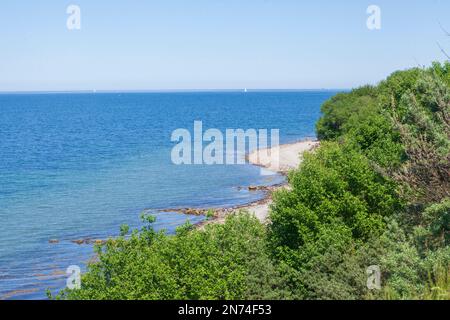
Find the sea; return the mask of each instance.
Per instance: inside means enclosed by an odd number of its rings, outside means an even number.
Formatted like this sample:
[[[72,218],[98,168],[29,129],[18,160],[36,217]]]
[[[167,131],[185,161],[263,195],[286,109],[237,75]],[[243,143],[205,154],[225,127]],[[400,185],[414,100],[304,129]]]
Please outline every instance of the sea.
[[[0,299],[47,299],[46,291],[57,293],[66,287],[69,266],[78,266],[85,272],[87,264],[95,257],[92,243],[76,244],[77,240],[101,240],[117,236],[121,225],[126,224],[133,228],[141,227],[140,214],[144,211],[151,212],[156,218],[153,228],[173,234],[177,227],[189,221],[194,224],[202,221],[205,217],[184,215],[176,212],[161,212],[156,209],[175,208],[206,208],[233,207],[261,199],[264,195],[263,191],[250,192],[248,186],[277,184],[286,179],[280,175],[263,175],[261,169],[248,163],[236,165],[174,164],[171,155],[176,142],[171,140],[174,130],[185,129],[193,133],[194,121],[202,121],[203,129],[217,129],[224,133],[229,129],[279,129],[280,144],[315,137],[315,124],[320,116],[320,105],[338,92],[331,90],[265,91],[237,91],[49,93],[22,93],[0,94]]]

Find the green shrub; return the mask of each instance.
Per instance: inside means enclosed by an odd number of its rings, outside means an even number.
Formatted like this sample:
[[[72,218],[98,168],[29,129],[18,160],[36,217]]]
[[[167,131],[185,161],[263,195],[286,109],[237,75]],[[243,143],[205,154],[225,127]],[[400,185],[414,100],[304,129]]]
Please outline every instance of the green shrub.
[[[281,273],[268,257],[265,243],[266,229],[257,219],[245,213],[229,216],[224,224],[208,225],[204,231],[192,230],[189,226],[179,229],[176,235],[168,236],[161,232],[154,232],[150,225],[146,226],[140,231],[134,231],[129,239],[122,237],[109,240],[105,246],[98,251],[98,262],[89,266],[89,270],[82,278],[82,289],[64,292],[63,297],[70,299],[243,299],[247,298],[262,299],[276,299],[292,297],[291,292],[285,289],[286,284]]]
[[[345,127],[348,120],[367,106],[374,106],[376,99],[376,89],[370,86],[366,86],[351,91],[350,93],[340,93],[332,97],[331,99],[324,103],[321,109],[323,115],[319,120],[316,126],[318,138],[321,140],[332,140],[337,138],[345,132]]]
[[[271,215],[270,234],[269,239],[272,251],[278,262],[290,266],[296,276],[297,290],[307,299],[362,299],[368,295],[366,284],[366,268],[375,262],[379,256],[374,254],[370,255],[364,247],[364,243],[381,235],[385,227],[384,217],[392,215],[401,205],[395,194],[395,184],[381,176],[373,170],[368,159],[349,145],[332,142],[325,143],[313,154],[306,154],[304,160],[299,169],[292,172],[289,176],[291,190],[284,190],[275,194]]]
[[[398,199],[395,195],[395,185],[382,177],[373,170],[365,157],[349,146],[336,143],[323,143],[319,150],[313,154],[306,154],[304,160],[299,169],[290,174],[289,181],[292,187],[291,191],[283,191],[276,194],[271,216],[271,237],[274,247],[288,248],[294,250],[310,242],[315,242],[323,226],[331,224],[342,226],[343,235],[347,229],[351,238],[363,240],[374,234],[381,234],[384,225],[382,217],[391,215],[399,205]]]
[[[416,227],[415,231],[416,239],[418,246],[424,251],[431,249],[436,249],[449,246],[450,244],[450,199],[445,199],[440,203],[431,205],[421,214],[420,225]]]
[[[392,105],[392,115],[395,125],[401,136],[401,140],[407,156],[403,164],[395,174],[395,179],[401,183],[404,189],[404,193],[410,197],[412,202],[427,204],[440,201],[445,198],[450,196],[450,87],[432,73],[423,71],[415,86],[404,94],[398,105]]]

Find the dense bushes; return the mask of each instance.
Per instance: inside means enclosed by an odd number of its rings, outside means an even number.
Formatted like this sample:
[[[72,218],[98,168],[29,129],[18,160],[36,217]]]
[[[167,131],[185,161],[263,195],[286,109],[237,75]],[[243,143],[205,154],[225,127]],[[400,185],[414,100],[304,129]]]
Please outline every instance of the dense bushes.
[[[398,106],[392,105],[393,120],[396,128],[400,133],[407,157],[403,165],[394,176],[413,192],[414,200],[420,203],[431,203],[440,201],[445,197],[450,197],[450,88],[442,79],[427,73],[420,78],[412,89],[404,94]]]
[[[317,135],[320,140],[328,140],[335,139],[345,133],[349,126],[347,124],[350,118],[355,117],[363,118],[364,116],[361,112],[365,113],[369,109],[376,108],[376,97],[377,97],[375,88],[370,86],[366,86],[354,90],[349,93],[339,93],[333,97],[322,106],[323,117],[317,122]]]
[[[271,242],[274,249],[284,255],[291,250],[298,251],[297,258],[304,257],[300,260],[306,261],[310,258],[305,250],[298,248],[311,244],[320,253],[320,243],[328,237],[334,246],[340,241],[344,247],[352,240],[367,240],[372,236],[381,234],[384,225],[383,216],[391,215],[399,204],[393,183],[389,182],[371,169],[368,160],[349,146],[341,146],[336,143],[323,143],[320,149],[313,155],[307,155],[298,170],[291,173],[289,180],[292,190],[279,192],[276,196],[271,215]],[[332,244],[324,243],[324,249]]]
[[[289,174],[290,188],[275,193],[268,227],[261,225],[256,219],[245,213],[230,216],[223,225],[208,225],[204,231],[185,226],[172,236],[154,232],[150,225],[128,236],[111,240],[98,251],[98,260],[83,277],[81,290],[63,292],[62,298],[79,299],[449,299],[450,234],[450,63],[435,64],[429,69],[413,69],[394,73],[376,86],[367,86],[337,95],[323,105],[323,115],[317,125],[317,133],[322,141],[319,149],[306,155],[300,167]],[[366,268],[376,264],[382,272],[382,290],[368,290]]]
[[[271,238],[276,258],[298,270],[306,298],[393,298],[397,299],[448,298],[448,293],[435,295],[434,291],[444,292],[449,284],[450,251],[449,246],[450,139],[449,120],[450,109],[449,62],[443,65],[436,64],[428,70],[414,69],[395,73],[375,87],[365,87],[334,97],[322,106],[323,116],[317,125],[318,136],[333,143],[322,143],[320,151],[306,157],[299,170],[290,175],[292,190],[283,192],[276,196],[272,212]],[[365,290],[361,276],[370,264],[380,265],[384,287],[380,292]],[[348,272],[342,272],[343,265]]]
[[[342,94],[324,104],[322,118],[317,125],[318,135],[326,140],[345,140],[352,144],[373,163],[374,168],[382,171],[387,175],[396,179],[403,188],[404,196],[410,200],[425,204],[437,202],[450,195],[450,67],[450,63],[440,64],[435,63],[432,68],[426,70],[414,69],[394,73],[376,87],[364,87],[348,94]],[[364,100],[371,101],[364,105],[359,101]]]
[[[298,170],[291,173],[288,180],[293,189],[277,192],[272,208],[269,243],[277,260],[288,265],[299,273],[298,283],[303,293],[303,298],[316,299],[354,299],[363,298],[367,294],[365,269],[377,260],[375,256],[371,257],[362,251],[364,243],[381,235],[385,229],[385,217],[391,215],[402,206],[395,193],[395,185],[372,169],[367,159],[349,145],[324,142],[316,153],[307,155]]]
[[[266,230],[256,219],[246,213],[230,216],[223,225],[209,225],[204,231],[194,230],[188,225],[182,228],[173,236],[168,236],[161,232],[155,233],[150,225],[139,231],[134,231],[128,239],[121,237],[109,240],[105,246],[98,251],[98,262],[89,266],[89,271],[82,277],[82,289],[63,293],[63,297],[73,299],[247,299],[271,299],[292,298],[291,292],[284,290],[287,286],[282,273],[270,260],[265,245]]]

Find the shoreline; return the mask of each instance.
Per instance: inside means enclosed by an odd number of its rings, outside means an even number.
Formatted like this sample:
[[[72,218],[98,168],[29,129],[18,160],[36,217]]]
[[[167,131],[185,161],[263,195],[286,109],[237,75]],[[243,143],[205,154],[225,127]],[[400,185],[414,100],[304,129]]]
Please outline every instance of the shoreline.
[[[252,152],[246,155],[246,160],[251,164],[286,176],[290,170],[298,168],[302,160],[302,154],[308,151],[312,151],[317,148],[320,144],[319,140],[309,138],[294,142],[280,145],[276,147],[258,150]],[[214,213],[214,218],[207,220],[196,225],[197,228],[202,229],[207,225],[213,223],[223,223],[228,215],[240,210],[245,210],[254,215],[261,223],[267,223],[271,204],[272,204],[272,196],[274,192],[283,188],[287,188],[288,184],[287,181],[280,184],[264,187],[265,196],[262,199],[245,204],[228,208],[219,208],[213,209]],[[279,164],[276,168],[268,162],[264,160],[268,150],[270,152],[275,149],[279,154]],[[256,188],[262,188],[258,186]]]
[[[263,196],[261,199],[244,204],[228,207],[210,208],[214,214],[211,218],[198,223],[194,224],[194,228],[201,230],[210,224],[220,223],[224,223],[227,216],[242,210],[244,210],[255,216],[260,222],[266,224],[268,220],[273,193],[278,190],[289,187],[287,181],[281,183],[267,186],[252,186],[246,187],[250,191],[263,191]],[[319,146],[319,141],[310,138],[306,138],[294,142],[277,146],[279,153],[280,161],[278,170],[274,170],[270,165],[264,162],[264,157],[259,157],[263,153],[267,154],[267,151],[272,151],[273,148],[263,149],[254,151],[246,155],[246,159],[248,163],[285,176],[290,170],[298,167],[302,160],[301,153],[313,150]],[[205,215],[210,210],[195,208],[187,208],[179,209],[157,209],[160,212],[178,212],[182,214],[201,215]],[[90,238],[69,239],[70,243],[78,245],[100,245],[104,244],[106,240],[89,237]],[[9,292],[0,297],[0,300],[6,298],[6,299],[23,294],[36,292],[40,289],[31,288],[33,289],[19,289]],[[63,241],[58,239],[49,239],[48,244],[57,244]],[[188,210],[195,210],[192,212],[185,212]],[[146,209],[150,211],[155,209]]]
[[[272,200],[272,196],[275,191],[288,187],[287,181],[267,186],[252,186],[246,187],[250,191],[261,191],[264,193],[261,199],[243,204],[227,207],[205,208],[197,207],[159,208],[161,209],[149,208],[142,211],[148,213],[155,211],[160,213],[169,212],[174,212],[187,215],[198,216],[206,216],[209,211],[212,211],[213,216],[201,222],[193,224],[195,228],[202,229],[207,225],[213,223],[223,223],[228,215],[241,210],[247,211],[255,216],[261,223],[266,223],[269,215],[269,211]],[[302,153],[314,150],[319,146],[320,142],[312,138],[305,138],[291,143],[282,144],[273,148],[269,148],[257,150],[250,153],[245,156],[246,161],[250,164],[281,175],[286,176],[290,170],[297,168],[302,161]],[[88,237],[68,240],[74,244],[81,245],[104,244],[107,240]],[[279,163],[276,168],[266,161],[268,152],[274,151],[279,152]],[[48,239],[49,244],[58,244],[60,239]]]
[[[272,196],[275,191],[288,187],[288,183],[286,180],[277,184],[266,186],[262,186],[258,185],[245,187],[250,191],[263,191],[263,198],[243,204],[226,207],[207,208],[195,207],[161,208],[157,209],[153,208],[144,209],[143,212],[152,212],[156,211],[160,213],[169,212],[195,216],[206,216],[209,211],[212,211],[213,216],[201,222],[195,223],[194,227],[200,229],[209,224],[214,223],[223,223],[228,215],[241,210],[247,211],[255,216],[261,223],[266,223],[268,218],[270,206],[272,202]],[[315,150],[321,143],[316,139],[308,137],[294,142],[284,144],[271,148],[256,150],[250,153],[245,156],[246,161],[250,164],[283,176],[287,175],[289,171],[298,167],[302,161],[302,154],[305,152]],[[107,240],[89,237],[85,238],[73,239],[69,242],[79,245],[104,244]],[[279,163],[277,167],[272,166],[270,161],[265,161],[268,152],[272,152],[274,150],[279,153]],[[56,244],[61,241],[58,239],[49,239],[49,244]]]

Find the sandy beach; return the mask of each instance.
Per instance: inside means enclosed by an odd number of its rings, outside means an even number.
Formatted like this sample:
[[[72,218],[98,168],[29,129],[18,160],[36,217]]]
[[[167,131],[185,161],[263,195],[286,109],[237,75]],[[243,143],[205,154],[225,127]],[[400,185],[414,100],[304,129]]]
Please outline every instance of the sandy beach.
[[[263,167],[269,170],[281,173],[286,173],[290,170],[298,167],[301,162],[301,156],[305,151],[309,151],[314,149],[319,145],[319,141],[308,140],[287,144],[281,145],[273,148],[265,149],[258,150],[251,153],[247,156],[248,161],[252,164]],[[266,155],[274,153],[272,152],[278,153],[279,157],[279,161],[276,165],[270,161],[271,159]]]
[[[319,141],[309,140],[304,140],[293,143],[281,145],[274,148],[279,154],[279,163],[274,166],[267,158],[268,151],[272,153],[273,149],[262,149],[251,153],[246,157],[250,163],[254,165],[259,166],[278,173],[285,174],[299,166],[302,160],[302,154],[307,151],[311,151],[319,146]],[[281,188],[286,188],[288,184],[282,184],[284,185],[273,186],[266,189],[267,194],[265,198],[259,201],[243,206],[225,209],[220,209],[216,211],[216,219],[202,224],[202,226],[211,222],[218,223],[224,222],[225,219],[228,214],[241,210],[245,210],[255,215],[261,222],[266,223],[269,215],[269,209],[272,202],[272,193]]]

